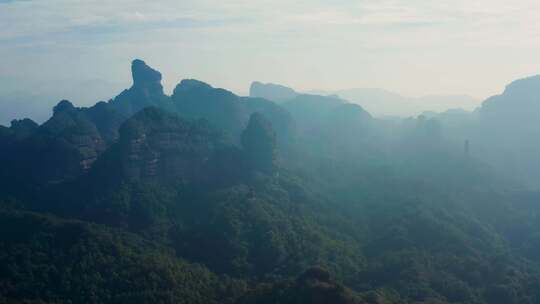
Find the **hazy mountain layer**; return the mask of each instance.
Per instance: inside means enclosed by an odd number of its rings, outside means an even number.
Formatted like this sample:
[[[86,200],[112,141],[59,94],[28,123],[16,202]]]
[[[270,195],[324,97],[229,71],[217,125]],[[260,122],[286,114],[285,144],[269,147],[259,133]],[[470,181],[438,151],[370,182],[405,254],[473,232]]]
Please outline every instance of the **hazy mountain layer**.
[[[315,90],[308,93],[312,94],[326,96],[335,95],[360,105],[374,116],[387,118],[416,116],[426,111],[441,112],[451,109],[462,109],[470,111],[473,110],[480,105],[480,101],[466,95],[428,95],[420,97],[406,97],[396,93],[387,90],[375,88],[354,88],[350,89],[331,91],[325,91]],[[281,85],[269,83],[265,84],[258,82],[252,82],[250,89],[250,96],[255,97],[262,97],[280,103],[293,99],[300,94],[290,88]]]
[[[0,301],[10,303],[394,303],[532,304],[540,302],[540,225],[537,220],[540,192],[532,186],[536,169],[537,127],[537,78],[522,80],[509,85],[503,94],[489,99],[476,112],[450,111],[397,120],[382,120],[371,115],[361,106],[335,96],[300,94],[278,104],[264,98],[242,97],[194,79],[181,80],[171,97],[163,93],[161,74],[139,59],[132,62],[133,85],[111,100],[80,108],[65,99],[56,104],[48,121],[38,124],[28,119],[14,120],[9,127],[0,128]],[[510,163],[508,153],[516,155]]]

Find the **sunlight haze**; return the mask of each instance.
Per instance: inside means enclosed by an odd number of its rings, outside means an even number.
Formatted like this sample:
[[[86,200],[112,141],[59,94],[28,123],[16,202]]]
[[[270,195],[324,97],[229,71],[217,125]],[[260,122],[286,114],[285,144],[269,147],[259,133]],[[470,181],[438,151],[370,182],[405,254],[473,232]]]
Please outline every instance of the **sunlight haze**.
[[[333,91],[356,88],[381,88],[412,97],[428,95],[469,95],[480,101],[503,90],[505,85],[515,79],[537,74],[540,70],[540,23],[540,2],[529,0],[519,2],[519,6],[507,1],[417,1],[262,1],[159,1],[72,1],[58,0],[26,1],[2,0],[0,4],[0,68],[0,107],[8,92],[61,83],[78,85],[90,81],[106,81],[112,83],[106,94],[82,95],[75,103],[88,105],[117,93],[129,84],[128,64],[134,58],[142,58],[162,70],[166,92],[170,92],[183,77],[200,79],[218,87],[225,87],[243,95],[247,94],[249,85],[254,80],[284,84],[300,91],[319,90]]]

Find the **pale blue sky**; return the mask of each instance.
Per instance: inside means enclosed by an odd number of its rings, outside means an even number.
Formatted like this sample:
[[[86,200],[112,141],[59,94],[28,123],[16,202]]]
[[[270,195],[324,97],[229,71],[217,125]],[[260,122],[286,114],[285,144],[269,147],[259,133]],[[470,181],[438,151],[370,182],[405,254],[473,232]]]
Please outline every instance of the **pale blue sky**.
[[[101,79],[127,86],[130,82],[129,63],[134,58],[140,58],[161,71],[168,91],[182,78],[195,78],[245,94],[252,80],[282,83],[302,90],[317,89],[330,90],[357,87],[379,87],[414,96],[428,94],[467,94],[481,98],[500,92],[510,80],[540,73],[540,1],[462,0],[352,1],[260,0],[104,1],[46,0],[9,1],[0,0],[0,86],[22,88],[53,83],[60,86],[71,81]]]

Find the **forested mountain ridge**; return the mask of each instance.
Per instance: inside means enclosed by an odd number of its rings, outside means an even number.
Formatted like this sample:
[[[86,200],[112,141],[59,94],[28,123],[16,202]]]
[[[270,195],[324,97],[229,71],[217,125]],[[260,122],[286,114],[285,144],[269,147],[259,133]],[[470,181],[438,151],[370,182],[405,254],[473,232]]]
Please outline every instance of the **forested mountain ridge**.
[[[263,98],[242,97],[191,78],[180,82],[170,97],[163,93],[161,74],[138,59],[132,62],[133,86],[109,101],[84,109],[64,100],[54,108],[52,117],[40,126],[29,120],[14,120],[10,127],[0,127],[0,268],[0,300],[9,303],[355,303],[538,303],[540,299],[540,225],[537,220],[539,192],[511,182],[463,149],[462,143],[446,136],[447,128],[436,118],[419,117],[392,123],[374,118],[361,107],[337,97],[301,94],[279,105]]]
[[[540,76],[532,76],[514,81],[507,86],[502,93],[488,98],[474,112],[458,111],[449,111],[429,116],[441,122],[444,135],[451,140],[462,142],[468,140],[470,155],[484,161],[494,168],[499,175],[507,175],[530,187],[537,188],[540,183],[540,166],[537,156],[540,152],[540,143],[537,139],[540,135],[540,127],[537,120],[540,115]]]

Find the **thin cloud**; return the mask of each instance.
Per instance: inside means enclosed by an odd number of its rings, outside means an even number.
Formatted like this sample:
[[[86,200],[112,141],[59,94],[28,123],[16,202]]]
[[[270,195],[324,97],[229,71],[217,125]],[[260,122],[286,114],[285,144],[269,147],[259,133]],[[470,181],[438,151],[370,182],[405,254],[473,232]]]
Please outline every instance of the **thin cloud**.
[[[540,1],[524,0],[517,5],[504,0],[455,0],[451,1],[403,0],[356,0],[301,0],[292,2],[288,0],[181,0],[148,1],[138,0],[96,0],[80,1],[64,0],[10,1],[0,0],[0,53],[2,58],[20,58],[17,66],[9,60],[0,60],[3,70],[0,74],[19,70],[30,58],[34,58],[35,67],[47,65],[53,55],[63,62],[65,57],[90,70],[94,68],[79,59],[81,53],[85,53],[86,62],[105,62],[113,66],[117,60],[127,60],[138,55],[162,61],[163,65],[187,70],[226,86],[242,87],[252,79],[240,79],[241,75],[250,78],[286,77],[285,82],[303,82],[296,85],[307,87],[346,85],[382,86],[397,89],[412,88],[416,81],[421,87],[432,86],[432,92],[463,92],[476,95],[503,85],[508,79],[500,76],[495,83],[487,80],[496,77],[495,67],[502,67],[501,75],[518,75],[537,72],[540,68],[536,55],[540,49]],[[437,79],[442,70],[455,86],[450,87]],[[473,85],[480,78],[486,85]],[[231,81],[229,71],[238,71]],[[466,67],[467,75],[461,72]],[[282,72],[287,65],[287,73]]]

